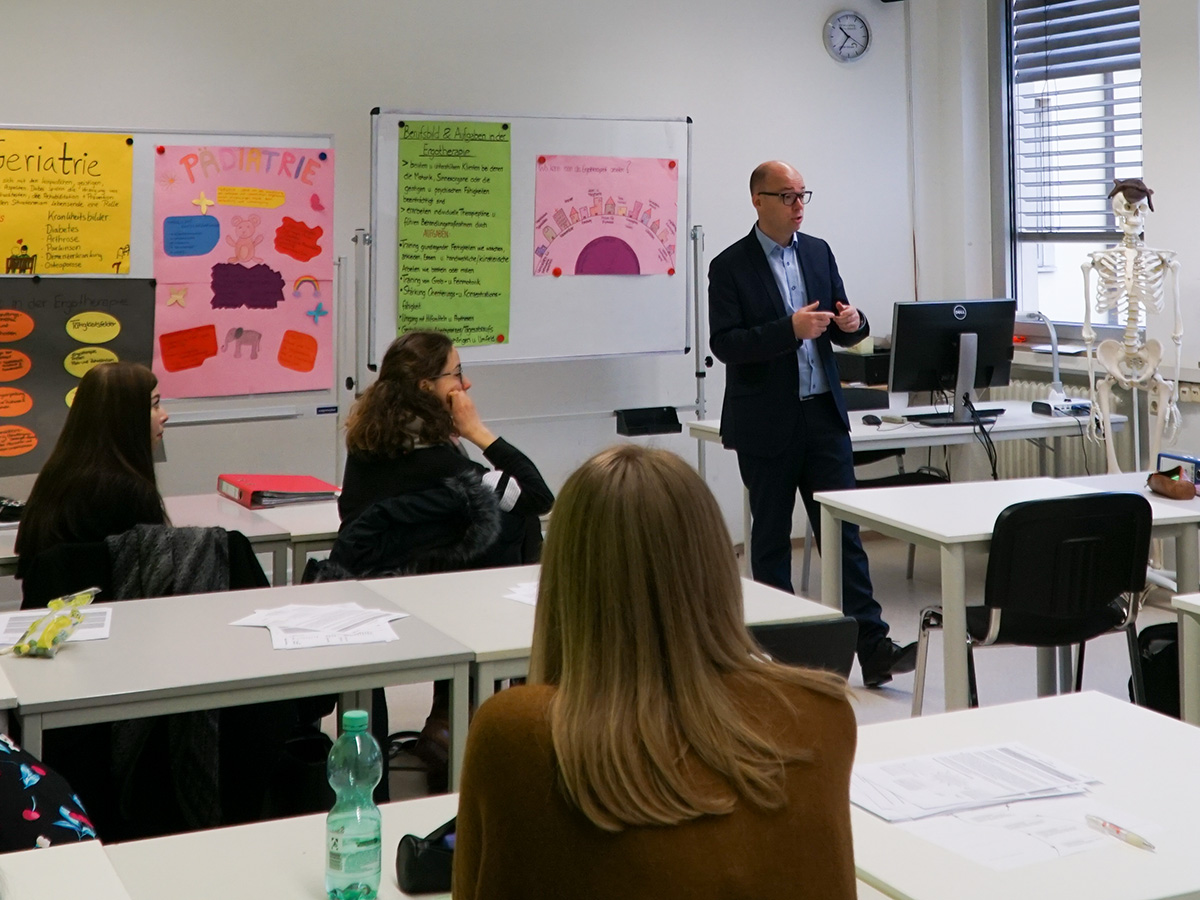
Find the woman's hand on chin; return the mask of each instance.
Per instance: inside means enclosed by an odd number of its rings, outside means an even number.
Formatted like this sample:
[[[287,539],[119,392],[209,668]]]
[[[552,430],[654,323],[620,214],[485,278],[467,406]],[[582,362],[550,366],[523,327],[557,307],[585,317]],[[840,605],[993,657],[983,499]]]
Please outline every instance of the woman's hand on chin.
[[[484,425],[473,401],[464,390],[454,390],[448,393],[447,398],[454,428],[457,434],[484,450],[496,439],[495,435]]]

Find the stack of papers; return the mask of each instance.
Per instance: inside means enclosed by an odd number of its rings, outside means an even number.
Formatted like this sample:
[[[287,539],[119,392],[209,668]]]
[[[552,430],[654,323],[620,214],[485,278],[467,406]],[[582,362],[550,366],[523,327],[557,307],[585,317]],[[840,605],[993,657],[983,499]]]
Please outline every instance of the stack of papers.
[[[889,822],[899,822],[1020,801],[1086,793],[1088,784],[1096,783],[1096,779],[1059,761],[1034,752],[1020,743],[975,748],[854,766],[851,784],[851,802]]]
[[[272,609],[257,610],[251,615],[230,624],[237,626],[261,626],[269,628],[274,649],[292,649],[394,641],[398,639],[389,622],[408,616],[403,612],[364,608],[353,602],[332,605],[309,605],[293,604]]]

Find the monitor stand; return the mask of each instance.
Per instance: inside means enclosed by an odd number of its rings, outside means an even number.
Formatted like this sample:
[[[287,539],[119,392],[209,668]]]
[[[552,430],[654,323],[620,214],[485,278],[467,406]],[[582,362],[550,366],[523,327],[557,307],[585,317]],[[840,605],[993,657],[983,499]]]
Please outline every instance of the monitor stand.
[[[975,410],[980,417],[978,421],[972,412],[976,399],[974,383],[978,352],[978,334],[971,332],[965,332],[960,335],[957,377],[953,397],[952,412],[935,414],[927,417],[923,416],[918,420],[919,424],[935,427],[943,427],[980,424],[993,424],[998,410]]]

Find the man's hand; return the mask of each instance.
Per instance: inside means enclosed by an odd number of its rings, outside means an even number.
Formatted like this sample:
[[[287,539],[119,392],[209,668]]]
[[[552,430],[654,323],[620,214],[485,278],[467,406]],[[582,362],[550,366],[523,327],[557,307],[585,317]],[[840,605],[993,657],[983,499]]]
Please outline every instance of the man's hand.
[[[837,314],[833,317],[833,321],[842,332],[851,333],[858,331],[861,326],[861,318],[860,314],[856,308],[839,300],[836,304]]]
[[[825,332],[834,316],[831,312],[819,311],[819,302],[814,302],[799,309],[792,314],[792,320],[794,335],[799,340],[815,339]]]

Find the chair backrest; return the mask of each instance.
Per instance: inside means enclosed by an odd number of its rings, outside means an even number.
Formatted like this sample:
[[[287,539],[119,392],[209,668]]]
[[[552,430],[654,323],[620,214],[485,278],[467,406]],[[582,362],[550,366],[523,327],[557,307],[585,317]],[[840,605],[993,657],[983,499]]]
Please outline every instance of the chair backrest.
[[[841,617],[837,619],[749,626],[751,634],[759,644],[773,659],[786,664],[833,671],[849,678],[857,642],[858,624],[852,617]]]
[[[1137,493],[1096,493],[1077,496],[1030,501],[1011,505],[999,514],[993,532],[986,579],[985,604],[989,607],[1062,619],[1086,616],[1103,609],[1123,593],[1141,590],[1145,584],[1152,516],[1148,501]]]

